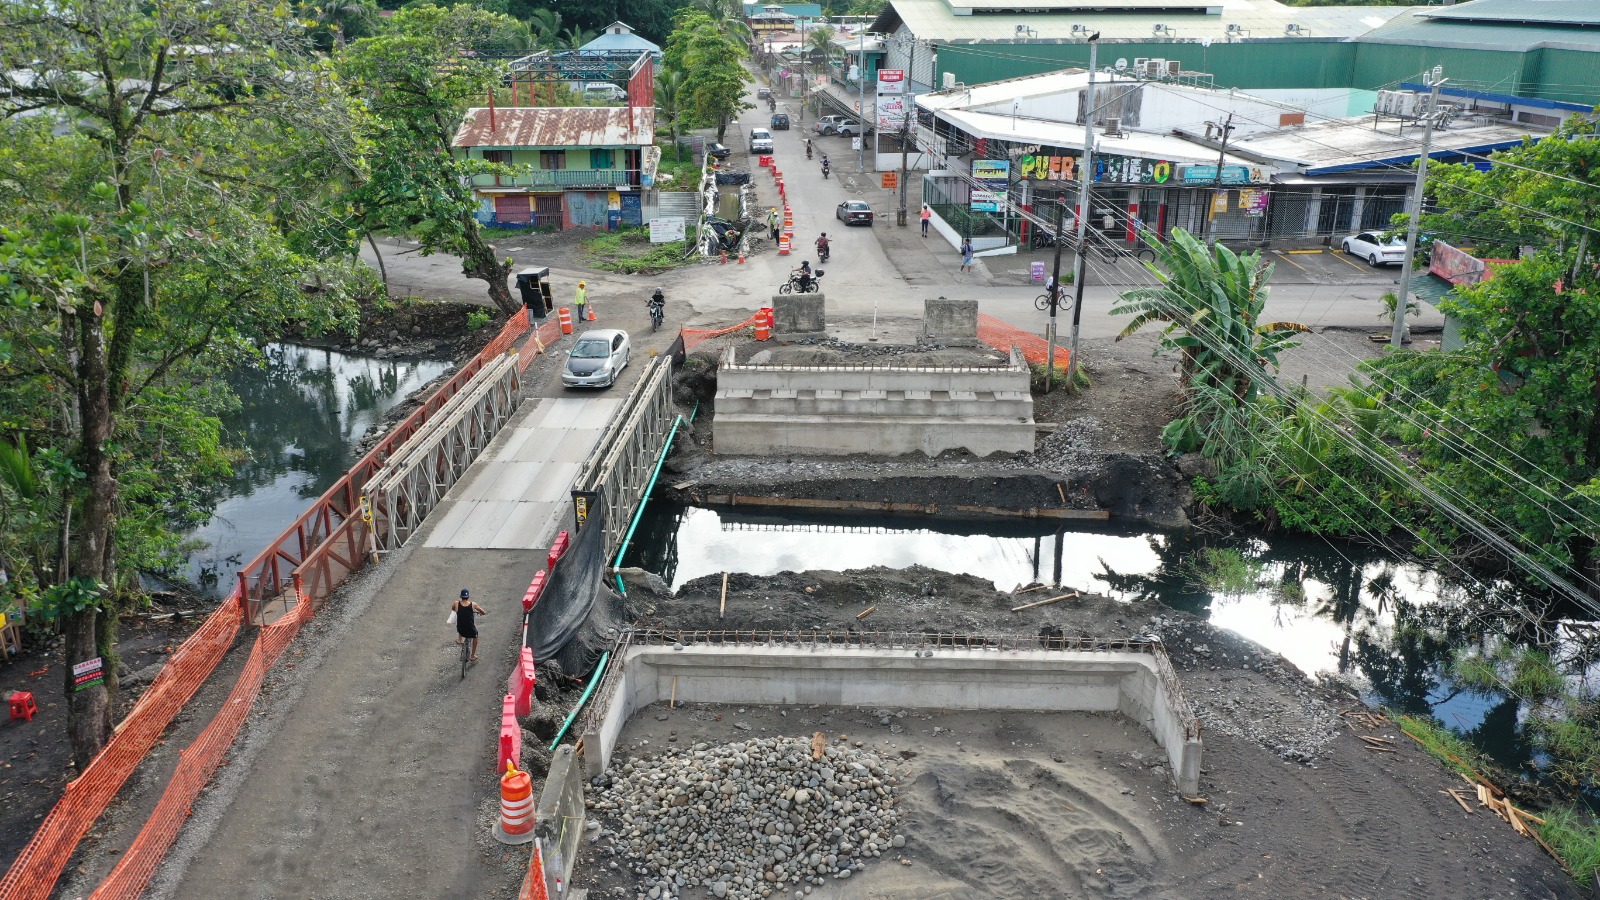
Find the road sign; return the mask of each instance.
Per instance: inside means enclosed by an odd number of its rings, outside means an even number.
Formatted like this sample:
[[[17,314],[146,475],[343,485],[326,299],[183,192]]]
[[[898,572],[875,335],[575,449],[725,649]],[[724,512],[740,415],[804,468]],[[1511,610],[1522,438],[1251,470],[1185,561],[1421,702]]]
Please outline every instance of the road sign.
[[[888,171],[881,174],[881,181],[883,189],[896,189],[898,186],[898,173],[893,171]]]

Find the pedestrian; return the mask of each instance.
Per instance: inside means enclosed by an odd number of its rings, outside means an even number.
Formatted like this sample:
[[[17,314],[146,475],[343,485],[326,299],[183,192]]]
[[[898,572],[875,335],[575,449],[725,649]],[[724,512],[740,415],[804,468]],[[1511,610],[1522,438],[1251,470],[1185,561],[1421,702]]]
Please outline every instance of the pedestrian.
[[[769,209],[768,224],[772,240],[775,244],[779,239],[779,218],[777,209],[774,207]]]
[[[961,271],[966,272],[972,272],[974,263],[974,248],[969,238],[964,238],[960,248],[962,256],[962,262]]]
[[[932,214],[930,207],[924,203],[920,212],[921,234],[923,238],[927,238],[929,232],[930,222]]]
[[[592,321],[592,316],[589,312],[588,305],[588,301],[585,281],[579,281],[575,295],[574,304],[577,316],[577,322]]]

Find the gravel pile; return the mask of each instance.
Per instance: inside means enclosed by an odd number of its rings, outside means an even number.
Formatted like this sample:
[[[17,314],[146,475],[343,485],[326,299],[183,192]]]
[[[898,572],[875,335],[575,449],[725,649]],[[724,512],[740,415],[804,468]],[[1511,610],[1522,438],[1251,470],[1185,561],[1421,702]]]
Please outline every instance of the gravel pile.
[[[632,759],[597,779],[590,809],[604,822],[600,836],[613,858],[608,867],[642,876],[640,895],[655,900],[688,895],[733,898],[804,897],[828,878],[847,879],[870,859],[904,846],[905,838],[893,830],[900,817],[895,808],[898,779],[889,763],[872,750],[839,742],[825,748],[821,759],[813,761],[811,741],[792,738],[765,738],[720,745],[697,743],[687,750]]]
[[[1095,439],[1104,426],[1094,417],[1084,416],[1060,423],[1057,428],[1046,436],[1033,454],[1020,457],[1015,464],[1021,467],[1035,467],[1065,475],[1075,475],[1087,473],[1095,468],[1100,457],[1095,448]]]

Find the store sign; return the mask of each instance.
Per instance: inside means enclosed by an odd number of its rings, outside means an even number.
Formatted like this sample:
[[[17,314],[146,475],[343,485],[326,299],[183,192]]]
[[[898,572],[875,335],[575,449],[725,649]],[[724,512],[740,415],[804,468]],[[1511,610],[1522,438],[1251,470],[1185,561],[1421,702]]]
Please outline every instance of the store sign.
[[[880,69],[877,74],[877,92],[880,96],[885,95],[903,95],[906,90],[906,71],[895,69]]]
[[[103,660],[100,656],[73,665],[74,687],[75,692],[103,683]]]
[[[1174,166],[1170,161],[1113,156],[1094,157],[1095,173],[1094,181],[1101,182],[1132,184],[1166,184],[1173,178]]]
[[[1265,190],[1254,190],[1244,189],[1239,191],[1239,207],[1246,212],[1247,216],[1255,218],[1265,216],[1269,200],[1269,193]]]
[[[650,220],[648,224],[649,230],[649,239],[651,243],[661,243],[686,240],[686,223],[684,217],[658,217]]]
[[[876,107],[877,128],[881,131],[897,132],[906,128],[909,105],[908,97],[891,95],[887,96],[880,95],[877,100]]]
[[[1191,165],[1180,166],[1180,180],[1184,183],[1213,183],[1234,184],[1250,183],[1253,176],[1249,167],[1238,165],[1228,165],[1222,167],[1220,180],[1218,176],[1218,167],[1213,165]]]
[[[1035,180],[1066,181],[1076,180],[1077,157],[1069,156],[1051,156],[1032,154],[1020,156],[1019,165],[1020,176],[1024,179]]]
[[[1003,192],[974,189],[970,192],[970,210],[976,212],[992,212],[996,213],[1002,211],[1002,202]]]
[[[1004,208],[1005,198],[1010,186],[1010,174],[1011,164],[1009,160],[979,160],[971,161],[972,182],[977,186],[971,191],[969,207],[971,211],[982,212],[1001,212]]]

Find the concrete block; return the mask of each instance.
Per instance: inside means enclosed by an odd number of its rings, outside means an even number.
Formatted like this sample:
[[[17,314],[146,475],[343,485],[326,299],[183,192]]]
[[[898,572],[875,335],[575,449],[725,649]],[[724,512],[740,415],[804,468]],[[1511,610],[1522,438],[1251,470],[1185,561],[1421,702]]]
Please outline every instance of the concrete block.
[[[843,392],[839,390],[823,389],[814,392],[817,399],[841,399],[843,396]]]
[[[923,337],[926,341],[952,346],[981,346],[977,332],[978,304],[976,300],[955,300],[937,298],[925,300]]]
[[[826,338],[825,295],[820,293],[774,295],[772,302],[775,323],[774,336],[777,341],[794,341]]]

